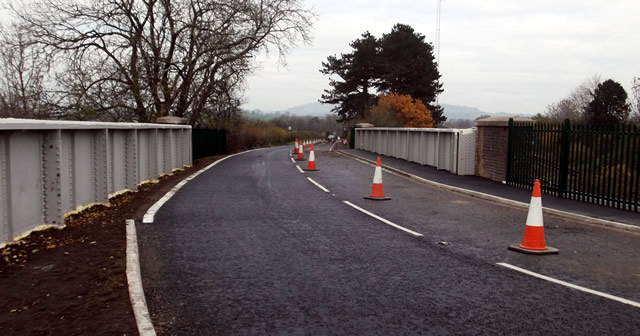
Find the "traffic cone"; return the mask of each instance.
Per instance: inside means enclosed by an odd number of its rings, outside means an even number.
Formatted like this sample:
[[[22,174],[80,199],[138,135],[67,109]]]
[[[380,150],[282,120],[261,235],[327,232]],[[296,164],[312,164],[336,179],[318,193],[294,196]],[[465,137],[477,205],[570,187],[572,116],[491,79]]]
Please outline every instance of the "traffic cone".
[[[374,176],[372,190],[370,196],[364,197],[365,199],[378,200],[390,200],[391,198],[384,196],[383,187],[382,174],[382,170],[380,158],[378,156]]]
[[[534,187],[531,200],[523,239],[521,244],[514,244],[509,246],[509,249],[515,251],[523,253],[544,255],[545,254],[557,254],[559,253],[558,249],[548,246],[546,246],[544,236],[543,217],[541,197],[541,191],[539,179],[536,179],[534,183]]]
[[[305,169],[303,170],[308,171],[317,171],[318,169],[316,168],[314,151],[313,144],[310,145],[310,150],[308,162],[308,167]]]
[[[298,155],[296,159],[296,161],[304,161],[304,149],[302,143],[300,143],[299,148]]]
[[[294,150],[293,154],[298,154],[298,140],[299,139],[295,138],[294,146]]]

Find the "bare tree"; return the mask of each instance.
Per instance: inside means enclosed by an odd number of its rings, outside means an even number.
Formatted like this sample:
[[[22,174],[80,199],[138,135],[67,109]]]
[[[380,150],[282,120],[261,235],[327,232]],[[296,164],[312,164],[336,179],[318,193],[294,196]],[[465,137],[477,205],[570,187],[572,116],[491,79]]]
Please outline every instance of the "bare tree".
[[[559,120],[569,119],[575,121],[583,121],[586,109],[589,104],[593,99],[594,92],[597,87],[602,81],[601,76],[596,74],[585,80],[565,98],[556,103],[553,103],[547,106],[545,113],[546,116],[552,119]]]
[[[38,50],[38,46],[31,41],[29,32],[17,24],[11,24],[1,26],[0,39],[0,85],[0,117],[35,118],[48,118],[48,111],[46,107],[47,95],[44,84],[48,74],[49,66],[48,59]]]
[[[208,106],[216,101],[222,90],[238,91],[239,78],[243,78],[252,68],[252,57],[272,45],[282,58],[298,41],[309,42],[314,14],[303,7],[299,0],[220,0],[216,1],[200,0],[43,0],[34,5],[12,6],[13,12],[30,27],[36,41],[58,60],[62,60],[65,68],[61,79],[65,100],[60,106],[98,115],[106,115],[108,119],[128,119],[143,122],[149,122],[160,116],[171,115],[188,118],[191,124],[197,123]]]
[[[577,121],[582,119],[583,111],[583,107],[579,101],[582,100],[582,94],[584,91],[577,89],[567,98],[565,98],[558,102],[548,105],[545,113],[547,117],[556,120],[561,120],[568,119],[572,120]]]
[[[632,83],[631,93],[629,99],[629,104],[631,108],[631,113],[630,117],[632,122],[636,123],[640,123],[640,77],[634,77]]]

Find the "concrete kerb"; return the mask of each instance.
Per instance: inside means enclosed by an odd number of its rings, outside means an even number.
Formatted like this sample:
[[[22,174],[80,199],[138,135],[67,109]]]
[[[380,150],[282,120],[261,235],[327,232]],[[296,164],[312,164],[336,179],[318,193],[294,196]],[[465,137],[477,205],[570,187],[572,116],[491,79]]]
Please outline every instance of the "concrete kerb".
[[[128,286],[130,301],[136,322],[139,335],[144,336],[156,336],[155,330],[153,326],[147,306],[142,284],[139,260],[139,256],[135,223],[134,219],[126,219],[126,271]]]
[[[443,189],[463,194],[469,196],[486,200],[518,208],[525,209],[529,209],[529,204],[504,198],[497,196],[458,187],[448,185],[426,179],[403,171],[399,169],[383,165],[383,169],[414,180]],[[640,234],[640,226],[636,226],[603,219],[596,218],[555,209],[543,207],[543,213],[549,215],[564,219],[568,219],[583,223],[588,225],[592,225]],[[340,150],[338,153],[368,164],[375,166],[377,162],[349,153]]]

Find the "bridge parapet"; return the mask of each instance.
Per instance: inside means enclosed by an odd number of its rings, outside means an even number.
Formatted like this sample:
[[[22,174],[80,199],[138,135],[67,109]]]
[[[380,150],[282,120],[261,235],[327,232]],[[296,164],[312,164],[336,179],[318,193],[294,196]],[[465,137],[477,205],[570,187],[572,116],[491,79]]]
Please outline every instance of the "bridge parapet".
[[[355,128],[355,148],[373,152],[417,163],[434,167],[440,170],[445,170],[458,175],[474,175],[475,165],[476,129],[446,129],[424,128],[390,128],[374,127],[372,128]]]
[[[64,226],[64,216],[94,204],[108,204],[109,198],[129,190],[135,190],[138,184],[153,181],[163,174],[192,163],[191,144],[191,127],[183,125],[30,120],[22,119],[0,119],[0,245],[43,225]]]

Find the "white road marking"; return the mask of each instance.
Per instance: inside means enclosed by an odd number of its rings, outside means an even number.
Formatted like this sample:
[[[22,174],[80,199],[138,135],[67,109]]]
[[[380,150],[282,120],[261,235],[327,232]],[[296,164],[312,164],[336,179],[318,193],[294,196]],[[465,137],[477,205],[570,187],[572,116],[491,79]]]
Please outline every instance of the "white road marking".
[[[296,167],[300,172],[300,173],[304,174],[305,172],[299,167],[301,166],[296,165]]]
[[[126,272],[129,294],[138,330],[140,336],[155,336],[156,334],[147,307],[141,279],[137,239],[135,225],[135,221],[127,218],[126,223]]]
[[[319,188],[324,191],[328,193],[330,192],[330,191],[318,183],[316,182],[312,179],[308,177],[307,178],[307,179]]]
[[[537,273],[515,266],[505,263],[498,263],[496,264],[525,274],[558,284],[571,288],[576,289],[588,293],[606,298],[636,307],[640,308],[640,303],[619,297],[587,288],[576,285],[560,280],[553,278]]]
[[[143,217],[143,223],[153,223],[155,214],[175,193],[187,183],[202,173],[216,165],[221,162],[227,159],[237,155],[247,153],[252,151],[261,150],[259,149],[254,149],[243,152],[230,155],[216,161],[204,168],[188,177],[177,184],[159,200],[149,208]]]
[[[292,157],[291,160],[294,164],[296,163],[294,159]]]
[[[416,232],[398,225],[388,220],[378,216],[370,212],[351,203],[347,201],[342,201],[346,204],[370,216],[383,222],[384,223],[401,230],[406,232],[415,236],[424,236],[421,234]]]
[[[334,142],[334,143],[330,148],[329,152],[331,152],[332,151],[334,147],[337,143]]]
[[[383,171],[388,172],[394,175],[407,177],[423,183],[447,190],[460,193],[474,197],[507,205],[523,209],[529,209],[530,203],[521,202],[497,196],[484,193],[477,191],[449,185],[433,181],[402,171],[402,174],[396,172],[383,167]],[[546,207],[542,207],[544,213],[566,218],[588,224],[634,232],[635,233],[640,232],[640,227],[633,225],[587,216]],[[375,166],[375,162],[368,162],[353,155],[338,151],[338,153],[347,156],[370,166]],[[402,170],[395,168],[389,168],[399,171]]]

